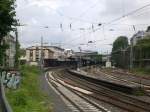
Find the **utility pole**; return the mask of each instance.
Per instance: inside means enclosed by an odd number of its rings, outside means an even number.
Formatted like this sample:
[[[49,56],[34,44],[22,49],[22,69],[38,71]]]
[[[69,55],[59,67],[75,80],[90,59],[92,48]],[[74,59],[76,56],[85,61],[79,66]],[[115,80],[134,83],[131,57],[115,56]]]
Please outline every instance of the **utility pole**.
[[[129,44],[131,44],[130,49],[130,69],[134,68],[133,67],[133,43],[134,39],[133,42],[131,39],[131,43]],[[134,25],[133,24],[133,29],[136,34],[136,29]]]
[[[43,62],[43,55],[44,57],[43,52],[43,37],[41,37],[41,57],[40,62],[41,74],[43,74],[43,65],[44,67]]]
[[[131,42],[130,51],[130,69],[134,68],[133,67],[133,42]]]
[[[16,42],[15,47],[16,51],[15,56],[15,68],[18,68],[19,64],[19,58],[18,60],[19,56],[18,51],[19,50],[18,39],[18,34],[17,27],[15,32],[16,38]]]
[[[78,65],[77,70],[80,70],[81,64],[81,51],[82,51],[80,47],[79,48],[80,52],[79,53],[79,61]]]

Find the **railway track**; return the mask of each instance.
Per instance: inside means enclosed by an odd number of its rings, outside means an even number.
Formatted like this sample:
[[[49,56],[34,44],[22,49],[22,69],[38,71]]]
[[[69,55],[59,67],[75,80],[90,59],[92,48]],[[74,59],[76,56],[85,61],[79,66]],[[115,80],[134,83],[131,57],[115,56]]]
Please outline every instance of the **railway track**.
[[[76,82],[77,84],[78,82],[78,86],[81,85],[83,85],[81,86],[87,89],[91,89],[90,90],[96,94],[94,96],[88,95],[90,96],[100,100],[102,100],[106,102],[116,106],[120,108],[124,109],[128,111],[135,112],[135,111],[138,112],[149,112],[150,110],[150,103],[142,101],[133,97],[129,96],[126,95],[115,91],[115,92],[111,90],[101,86],[87,81],[83,79],[81,79],[79,78],[66,73],[63,73],[63,75],[61,75],[62,73],[61,71],[61,74],[58,74],[59,78],[63,79],[64,77],[66,78],[65,81],[69,83],[72,81]]]
[[[116,70],[109,73],[108,72],[99,70],[100,71],[94,71],[95,74],[100,75],[98,74],[103,74],[115,79],[126,82],[132,83],[140,86],[145,89],[147,96],[150,96],[150,78],[148,77],[144,77],[132,74],[132,75],[128,73],[125,73],[117,71]]]
[[[51,73],[50,71],[50,74],[46,74],[45,76],[50,86],[51,85],[55,90],[55,91],[63,97],[64,100],[65,98],[65,102],[67,105],[72,111],[73,112],[111,112],[109,111],[103,107],[88,99],[80,94],[76,92],[71,88],[70,88],[64,84],[61,80],[59,80],[51,75],[55,72]]]
[[[98,71],[94,72],[97,76],[100,74],[102,74],[110,77],[111,78],[116,80],[125,82],[133,84],[138,85],[142,87],[150,89],[150,86],[146,85],[136,81],[131,81],[126,79],[120,78],[118,75],[117,77],[118,73],[117,75],[113,75],[99,71],[97,72]]]
[[[146,87],[149,87],[150,89],[150,77],[139,76],[134,74],[123,72],[115,71],[113,71],[111,72],[115,74],[126,75],[133,78],[133,82],[138,83]]]

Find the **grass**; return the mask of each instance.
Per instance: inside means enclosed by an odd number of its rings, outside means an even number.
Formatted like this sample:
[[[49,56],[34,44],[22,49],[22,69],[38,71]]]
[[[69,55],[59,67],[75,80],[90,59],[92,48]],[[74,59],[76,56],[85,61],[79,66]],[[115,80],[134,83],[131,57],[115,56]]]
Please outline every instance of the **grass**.
[[[149,75],[150,77],[150,68],[135,68],[130,71],[132,72],[139,75]]]
[[[26,65],[21,67],[22,79],[20,87],[16,90],[6,89],[6,95],[9,102],[14,112],[52,112],[51,104],[48,99],[46,95],[40,90],[40,85],[39,76],[40,72],[38,68],[34,66],[28,66]]]

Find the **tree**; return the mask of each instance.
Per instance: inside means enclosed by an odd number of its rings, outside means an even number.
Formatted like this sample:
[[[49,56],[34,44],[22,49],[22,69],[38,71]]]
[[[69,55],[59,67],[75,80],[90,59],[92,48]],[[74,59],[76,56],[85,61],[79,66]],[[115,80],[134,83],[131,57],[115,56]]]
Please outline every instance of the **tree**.
[[[146,32],[149,32],[150,30],[150,26],[148,26]]]
[[[128,38],[125,36],[121,36],[119,37],[114,41],[113,45],[112,52],[114,52],[118,50],[121,50],[122,48],[122,50],[128,47],[129,43],[128,45]]]
[[[112,60],[114,64],[115,62],[115,66],[124,68],[125,66],[125,62],[126,64],[125,59],[125,49],[129,46],[128,42],[128,38],[125,36],[121,36],[119,37],[114,41],[112,51]]]
[[[147,63],[150,58],[150,36],[146,36],[145,38],[144,36],[144,39],[139,40],[135,46],[134,47],[134,56],[135,60],[139,62],[139,67],[143,67],[141,66],[144,65],[144,59],[146,61],[147,59]]]
[[[3,59],[5,55],[5,52],[7,47],[5,47],[7,43],[5,45],[4,38],[9,32],[14,30],[14,26],[18,25],[17,24],[17,19],[14,17],[16,17],[15,6],[16,8],[15,1],[16,0],[0,0],[0,64],[2,65],[4,59]]]
[[[23,56],[27,55],[26,54],[26,50],[24,48],[20,48],[20,57]]]

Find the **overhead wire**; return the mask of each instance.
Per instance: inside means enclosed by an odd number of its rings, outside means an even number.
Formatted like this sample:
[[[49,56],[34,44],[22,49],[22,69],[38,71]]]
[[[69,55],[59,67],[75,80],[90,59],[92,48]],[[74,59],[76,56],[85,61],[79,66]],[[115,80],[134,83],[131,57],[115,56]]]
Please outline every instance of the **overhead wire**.
[[[125,14],[120,17],[114,19],[106,23],[103,24],[105,25],[110,25],[110,24],[120,20],[131,15],[132,15],[137,12],[145,8],[150,6],[150,2],[149,4],[143,6],[132,11],[127,13],[128,14]],[[99,30],[99,29],[98,27],[95,31]]]
[[[99,0],[97,1],[89,7],[82,12],[78,17],[79,18],[80,18],[85,15],[88,11],[89,10],[93,8],[97,5],[98,5]],[[98,24],[99,23],[93,22],[90,23],[94,24]],[[71,24],[75,23],[76,22],[78,21],[73,22],[72,20]]]
[[[146,4],[148,5],[145,5],[141,7],[126,14],[125,14],[118,18],[112,20],[106,23],[103,23],[103,25],[108,25],[120,20],[123,18],[127,17],[134,14],[135,13],[145,8],[150,6],[150,4]],[[59,11],[57,10],[58,11],[55,10],[59,15],[70,19],[73,20],[73,19],[76,20],[84,22],[93,23],[95,22],[88,21],[78,18],[70,17],[63,14]],[[102,28],[98,28],[94,30],[95,32],[100,29]],[[94,23],[97,24],[99,23]],[[92,32],[87,32],[90,33]],[[92,6],[91,5],[91,7],[92,7]],[[80,37],[81,37],[81,36],[80,35]],[[78,37],[77,36],[77,38],[78,38]],[[72,39],[72,41],[73,41],[73,40]]]

